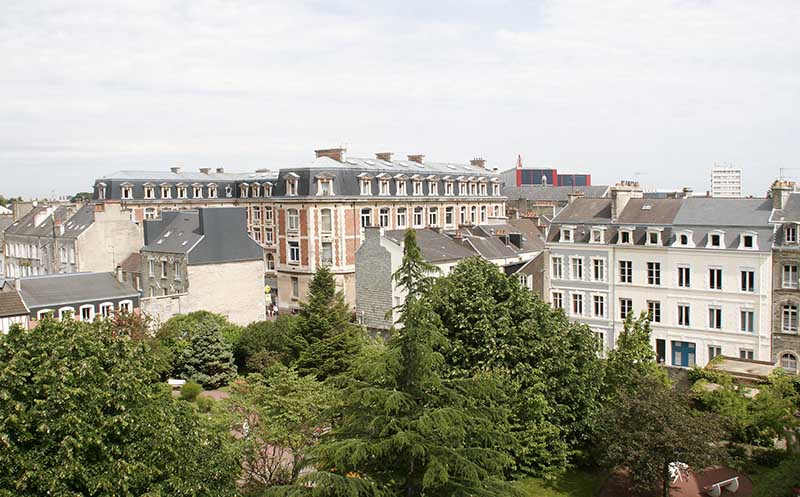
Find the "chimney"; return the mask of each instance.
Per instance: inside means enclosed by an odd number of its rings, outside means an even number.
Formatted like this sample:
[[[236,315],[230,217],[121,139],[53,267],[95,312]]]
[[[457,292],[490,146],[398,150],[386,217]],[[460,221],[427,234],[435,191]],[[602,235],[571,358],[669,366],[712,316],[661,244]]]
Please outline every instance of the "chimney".
[[[218,167],[217,169],[216,167],[216,173],[219,174],[223,174],[225,171],[226,170],[222,167]]]
[[[568,205],[571,204],[578,198],[584,197],[584,193],[579,191],[575,191],[577,192],[572,192],[568,194]]]
[[[123,270],[121,266],[117,266],[116,269],[116,277],[119,283],[123,283]]]
[[[393,154],[390,152],[380,152],[375,154],[377,159],[379,160],[386,161],[390,161],[393,159],[391,159]]]
[[[425,156],[421,154],[415,154],[413,155],[408,155],[407,158],[410,161],[422,164]]]
[[[622,181],[611,187],[610,191],[612,203],[612,213],[611,211],[612,220],[616,220],[624,209],[630,199],[635,198],[643,198],[643,192],[638,182],[634,181]]]
[[[789,196],[794,189],[795,191],[796,184],[791,181],[776,180],[771,187],[771,192],[773,208],[779,210],[784,209]]]
[[[210,168],[200,168],[199,171],[200,173],[208,175],[210,172]]]
[[[344,162],[344,157],[346,150],[345,148],[333,148],[331,149],[323,149],[315,150],[316,158],[327,157],[337,161],[338,162]]]
[[[54,218],[54,223],[55,231],[58,235],[59,236],[63,236],[65,228],[63,224],[63,220],[60,219],[56,220]]]
[[[486,160],[482,158],[478,157],[480,158],[475,158],[469,161],[472,166],[483,168],[485,169]]]
[[[16,278],[14,284],[15,288],[17,292],[21,292],[21,278]]]
[[[180,167],[171,167],[170,170],[173,173],[180,173]]]
[[[688,198],[692,196],[693,190],[692,188],[687,186],[682,188],[682,198]]]

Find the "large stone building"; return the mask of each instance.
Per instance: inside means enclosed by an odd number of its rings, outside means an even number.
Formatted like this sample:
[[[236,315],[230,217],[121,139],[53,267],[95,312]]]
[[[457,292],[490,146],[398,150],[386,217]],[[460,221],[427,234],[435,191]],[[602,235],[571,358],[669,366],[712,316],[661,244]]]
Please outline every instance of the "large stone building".
[[[543,291],[543,261],[544,237],[530,220],[515,220],[502,224],[471,226],[448,232],[436,229],[416,229],[417,242],[423,259],[438,268],[439,274],[447,275],[462,260],[469,257],[481,257],[500,267],[507,275],[517,278],[522,285],[541,296]],[[404,289],[398,287],[391,277],[398,269],[402,261],[404,246],[405,230],[386,230],[376,227],[366,228],[366,238],[356,253],[356,314],[361,323],[373,330],[388,330],[398,318],[397,307],[404,302],[406,294]]]
[[[129,260],[119,267],[120,280],[127,271],[135,281],[137,268],[140,272],[143,310],[157,321],[162,322],[177,314],[204,310],[224,315],[233,322],[244,325],[254,321],[263,320],[266,316],[264,292],[264,261],[262,248],[248,236],[245,208],[200,208],[195,210],[163,211],[159,220],[145,220],[145,245],[141,251],[141,262],[138,268]]]
[[[141,224],[134,221],[130,212],[119,204],[87,203],[74,204],[39,205],[7,227],[4,234],[5,276],[13,278],[79,272],[104,272],[113,271],[119,263],[133,252],[138,252],[142,244]]]
[[[797,232],[800,228],[800,192],[795,191],[796,185],[791,182],[776,182],[772,188],[774,210],[771,221],[776,224],[776,231],[773,255],[772,344],[772,360],[788,372],[800,373],[797,362],[800,358],[800,286],[798,274],[800,270],[800,236]]]
[[[681,199],[644,199],[639,185],[628,183],[612,187],[610,198],[595,199],[577,198],[555,217],[548,233],[548,247],[550,252],[549,297],[554,306],[563,308],[569,317],[593,327],[607,348],[612,348],[629,312],[647,311],[651,314],[654,346],[659,360],[676,367],[702,366],[717,355],[756,360],[770,360],[773,229],[769,222],[772,204],[768,199],[693,198]]]
[[[393,229],[436,227],[449,228],[484,223],[505,217],[505,198],[501,195],[499,176],[487,168],[483,159],[474,159],[469,165],[426,161],[422,155],[410,155],[404,160],[393,159],[392,153],[379,153],[373,158],[347,158],[344,149],[316,150],[316,159],[307,163],[272,171],[262,170],[254,173],[232,174],[220,170],[202,169],[197,173],[181,172],[177,167],[169,172],[119,172],[96,181],[94,188],[95,198],[106,203],[117,203],[133,210],[138,218],[157,218],[163,211],[200,207],[234,206],[245,207],[248,213],[247,223],[251,236],[264,248],[268,285],[278,288],[278,304],[282,311],[297,309],[305,296],[313,274],[320,265],[329,265],[350,306],[355,304],[355,252],[363,240],[365,227],[376,226]]]

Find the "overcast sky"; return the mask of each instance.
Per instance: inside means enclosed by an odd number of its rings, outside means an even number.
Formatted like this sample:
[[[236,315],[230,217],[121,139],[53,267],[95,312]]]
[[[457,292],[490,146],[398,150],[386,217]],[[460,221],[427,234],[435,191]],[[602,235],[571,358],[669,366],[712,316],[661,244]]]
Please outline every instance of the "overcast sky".
[[[590,172],[596,185],[637,177],[648,188],[690,187],[707,191],[709,170],[716,161],[743,167],[746,193],[763,194],[781,167],[800,167],[800,3],[796,0],[659,1],[655,0],[556,1],[448,0],[187,1],[27,0],[0,3],[0,193],[41,196],[86,190],[94,179],[121,169],[164,170],[175,164],[190,169],[208,166],[237,171],[293,165],[312,158],[314,149],[345,144],[351,156],[367,156],[377,151],[425,154],[431,160],[463,162],[480,155],[500,170],[513,167],[518,153],[527,165],[551,165],[563,172]],[[789,177],[800,177],[800,169],[786,170]]]

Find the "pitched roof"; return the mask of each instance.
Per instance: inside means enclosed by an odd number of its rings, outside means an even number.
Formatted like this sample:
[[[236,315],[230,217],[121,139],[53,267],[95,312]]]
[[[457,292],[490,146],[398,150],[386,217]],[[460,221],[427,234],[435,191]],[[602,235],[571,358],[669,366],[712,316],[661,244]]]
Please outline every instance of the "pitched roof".
[[[573,202],[562,209],[551,222],[556,223],[611,223],[611,209],[612,203],[611,199],[605,198],[577,198]]]
[[[533,201],[567,202],[569,198],[569,193],[583,193],[585,197],[592,198],[606,197],[609,187],[601,185],[594,186],[523,186],[519,187],[513,186],[507,186],[503,189],[502,194],[508,197],[509,200],[527,199]]]
[[[773,217],[773,221],[778,222],[800,222],[800,192],[791,192],[785,203],[784,208],[775,211]]]
[[[475,251],[461,244],[449,236],[430,229],[416,229],[416,234],[417,242],[422,256],[426,261],[434,263],[457,260],[476,255]],[[386,230],[383,235],[399,245],[403,243],[406,230]]]
[[[6,235],[40,236],[53,237],[55,232],[54,227],[54,220],[65,228],[63,234],[56,234],[60,237],[76,238],[94,223],[94,204],[88,204],[79,205],[74,204],[53,206],[38,206],[4,230]],[[38,219],[39,224],[35,224]]]
[[[699,226],[712,226],[745,227],[768,226],[772,207],[772,200],[761,198],[731,198],[709,197],[692,197],[685,199],[674,221],[674,225]]]
[[[118,266],[119,268],[128,273],[141,273],[141,254],[137,252],[131,254],[121,262]]]
[[[8,283],[13,287],[0,291],[0,318],[6,317],[27,315],[29,311],[22,299],[20,295],[13,286],[13,283]],[[2,282],[0,282],[0,288],[2,288]]]
[[[24,278],[20,280],[22,299],[28,308],[47,308],[72,304],[138,297],[138,292],[124,283],[119,282],[112,273],[71,273]]]
[[[617,224],[636,224],[659,225],[672,224],[682,205],[682,199],[630,199],[616,221]]]

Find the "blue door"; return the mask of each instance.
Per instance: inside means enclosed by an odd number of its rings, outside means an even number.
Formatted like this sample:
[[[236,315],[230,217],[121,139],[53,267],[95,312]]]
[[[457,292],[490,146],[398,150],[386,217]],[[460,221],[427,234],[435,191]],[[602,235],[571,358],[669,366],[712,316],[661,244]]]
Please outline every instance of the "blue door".
[[[696,362],[696,350],[695,343],[687,342],[671,341],[672,349],[672,363],[674,366],[689,367],[694,366]]]

